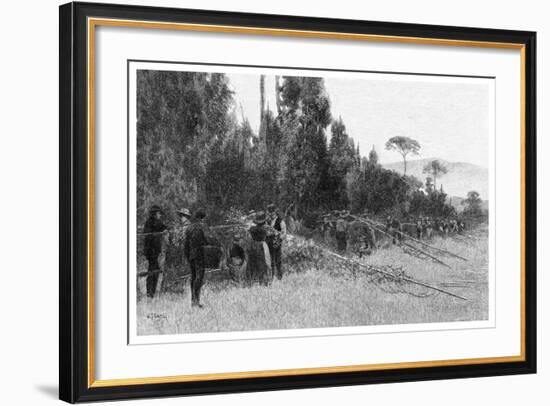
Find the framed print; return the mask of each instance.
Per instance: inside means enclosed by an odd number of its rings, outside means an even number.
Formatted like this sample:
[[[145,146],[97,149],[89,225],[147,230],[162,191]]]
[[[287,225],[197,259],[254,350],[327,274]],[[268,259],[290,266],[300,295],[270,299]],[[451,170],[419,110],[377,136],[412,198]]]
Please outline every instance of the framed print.
[[[60,399],[70,402],[269,390],[515,374],[536,372],[536,206],[535,33],[531,32],[69,2],[60,7]]]

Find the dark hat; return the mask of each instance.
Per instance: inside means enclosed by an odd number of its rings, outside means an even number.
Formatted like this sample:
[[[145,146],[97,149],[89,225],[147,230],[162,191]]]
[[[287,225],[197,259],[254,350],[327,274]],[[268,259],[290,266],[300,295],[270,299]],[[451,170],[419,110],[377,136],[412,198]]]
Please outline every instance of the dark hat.
[[[261,211],[257,213],[254,219],[254,223],[255,223],[258,225],[264,224],[267,220],[265,212]]]
[[[177,214],[180,216],[185,216],[189,218],[192,216],[190,210],[186,208],[181,209],[177,210]]]
[[[269,212],[271,212],[275,211],[276,207],[276,205],[272,203],[268,205],[267,208]]]
[[[195,213],[195,217],[198,219],[202,219],[206,217],[206,212],[202,209],[198,209]]]
[[[155,205],[151,206],[149,213],[150,212],[152,214],[158,212],[162,212],[162,210],[159,205]]]

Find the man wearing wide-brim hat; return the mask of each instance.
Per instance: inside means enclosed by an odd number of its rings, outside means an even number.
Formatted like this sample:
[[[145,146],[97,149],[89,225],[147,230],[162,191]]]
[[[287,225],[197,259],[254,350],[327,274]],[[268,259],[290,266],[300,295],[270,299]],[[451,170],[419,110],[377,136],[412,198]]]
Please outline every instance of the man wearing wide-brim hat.
[[[340,211],[335,224],[335,233],[337,245],[337,249],[343,254],[347,249],[347,224],[346,220],[349,214],[346,210]]]
[[[268,222],[269,226],[267,236],[267,243],[270,251],[272,272],[280,281],[282,279],[283,273],[282,255],[283,243],[286,237],[287,230],[286,228],[286,224],[280,212],[274,204],[270,204],[268,207],[268,211],[270,215]]]
[[[174,231],[171,235],[171,246],[171,255],[167,255],[167,260],[169,256],[173,262],[172,265],[178,267],[185,267],[185,261],[183,253],[184,244],[185,240],[185,235],[188,228],[191,224],[191,219],[192,215],[189,209],[185,208],[181,208],[175,211],[178,215],[179,221],[174,227]]]
[[[185,237],[184,253],[189,263],[191,270],[191,303],[193,307],[203,308],[200,302],[200,294],[204,278],[205,266],[205,247],[209,245],[207,235],[209,234],[208,229],[204,221],[206,214],[205,210],[200,209],[195,212],[193,222],[187,229]]]
[[[167,230],[167,226],[161,221],[162,213],[162,209],[157,205],[152,205],[149,211],[149,216],[144,226],[143,231],[145,235],[144,242],[144,253],[148,263],[148,273],[146,281],[147,293],[148,297],[154,297],[157,287],[160,271],[160,267],[158,259],[162,251],[163,232]]]
[[[189,209],[185,208],[184,208],[177,210],[177,212],[178,216],[183,217],[189,220],[192,216],[192,215]]]
[[[176,211],[180,221],[175,231],[177,242],[182,244],[185,238],[185,233],[187,229],[191,224],[192,215],[189,209],[185,208],[181,208]]]

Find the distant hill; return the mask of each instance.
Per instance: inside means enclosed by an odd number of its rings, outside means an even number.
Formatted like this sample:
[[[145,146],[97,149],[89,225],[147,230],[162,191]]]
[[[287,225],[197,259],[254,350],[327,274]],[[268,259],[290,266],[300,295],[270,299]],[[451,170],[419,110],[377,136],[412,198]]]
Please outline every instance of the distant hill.
[[[488,179],[488,169],[474,164],[459,162],[451,162],[436,158],[428,158],[424,159],[412,160],[407,162],[407,175],[416,176],[420,181],[424,182],[427,175],[422,172],[425,165],[432,160],[437,159],[447,167],[448,173],[437,179],[437,188],[443,185],[444,192],[453,197],[453,200],[459,198],[465,198],[468,192],[474,190],[480,193],[480,197],[484,200],[488,200],[488,192],[489,188]],[[403,173],[403,161],[384,164],[382,164],[383,167],[393,170],[399,173]]]

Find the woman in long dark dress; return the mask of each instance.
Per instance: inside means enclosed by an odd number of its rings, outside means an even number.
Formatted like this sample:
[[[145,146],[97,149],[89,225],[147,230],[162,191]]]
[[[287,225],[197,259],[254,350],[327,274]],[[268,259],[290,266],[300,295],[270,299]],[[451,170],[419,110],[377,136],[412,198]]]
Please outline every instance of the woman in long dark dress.
[[[249,231],[252,239],[248,253],[248,260],[246,272],[246,278],[249,283],[258,282],[265,285],[269,284],[272,278],[271,259],[266,241],[267,233],[265,226],[267,218],[264,212],[259,212],[256,216],[254,220],[255,225],[250,228]]]

